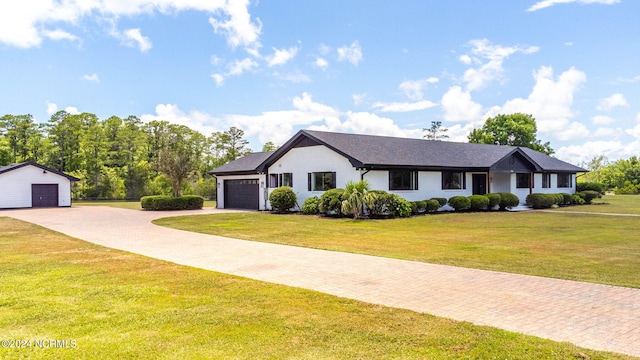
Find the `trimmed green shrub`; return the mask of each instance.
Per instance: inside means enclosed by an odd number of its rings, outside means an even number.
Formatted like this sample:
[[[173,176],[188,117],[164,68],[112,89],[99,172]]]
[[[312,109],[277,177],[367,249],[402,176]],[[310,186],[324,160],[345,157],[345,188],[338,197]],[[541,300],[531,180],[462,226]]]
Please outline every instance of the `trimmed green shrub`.
[[[186,195],[179,197],[175,197],[161,195],[157,196],[146,196],[141,198],[141,205],[143,209],[148,210],[162,211],[163,210],[191,210],[202,209],[204,202],[204,198],[196,195]]]
[[[489,203],[488,208],[490,210],[499,205],[500,203],[501,198],[500,194],[496,193],[490,193],[483,196],[485,196],[489,199]]]
[[[563,201],[559,204],[564,205],[571,205],[573,204],[572,195],[568,193],[561,193],[560,195],[564,196],[563,197]]]
[[[470,208],[471,202],[468,197],[462,196],[453,196],[448,200],[448,204],[457,211],[459,211],[466,210]]]
[[[297,207],[297,197],[295,193],[291,187],[287,186],[283,186],[277,188],[273,190],[269,196],[269,201],[273,210],[280,213],[288,212],[291,209]]]
[[[415,201],[411,202],[411,206],[412,214],[414,215],[418,215],[426,212],[427,204],[427,200],[422,200],[424,201]]]
[[[470,202],[470,210],[474,211],[487,210],[490,202],[488,197],[487,197],[483,195],[472,195],[468,197],[468,198]]]
[[[576,188],[577,186],[577,192],[580,192],[588,190],[596,191],[602,195],[604,195],[606,190],[606,186],[604,184],[596,182],[580,182],[582,183],[577,183]]]
[[[341,211],[342,203],[343,199],[344,189],[337,188],[325,191],[320,197],[320,201],[319,208],[320,213],[331,216],[341,216]]]
[[[373,190],[368,193],[373,195],[373,201],[367,204],[367,208],[369,216],[373,218],[378,218],[392,216],[393,212],[393,198],[392,194],[382,190]]]
[[[576,193],[585,201],[586,204],[591,204],[593,199],[599,198],[600,196],[601,195],[597,192],[592,190],[587,190]]]
[[[426,205],[426,212],[432,213],[437,211],[441,206],[437,199],[431,199],[425,201]]]
[[[319,211],[320,199],[316,196],[308,198],[303,202],[302,206],[301,211],[302,209],[303,214],[310,215],[314,215],[319,214]]]
[[[585,200],[577,194],[573,194],[575,195],[572,195],[572,203],[576,205],[583,205],[585,204]]]
[[[435,197],[437,198],[433,198],[430,200],[434,200],[438,201],[440,207],[445,206],[447,203],[447,199],[445,198]]]
[[[634,180],[633,182],[628,180],[625,180],[623,186],[621,187],[615,187],[614,189],[614,193],[618,195],[635,195],[640,193],[640,184],[637,184],[638,180]]]
[[[551,208],[555,204],[557,204],[558,197],[554,194],[546,194],[534,193],[527,196],[526,200],[526,204],[530,207],[537,209]]]
[[[501,196],[500,205],[499,203],[500,209],[500,210],[504,210],[508,208],[514,207],[519,205],[520,201],[518,197],[515,194],[507,192],[500,192],[502,193],[497,193]]]
[[[409,217],[411,214],[411,203],[407,200],[401,197],[396,194],[392,194],[392,204],[393,212],[390,216],[405,217]]]

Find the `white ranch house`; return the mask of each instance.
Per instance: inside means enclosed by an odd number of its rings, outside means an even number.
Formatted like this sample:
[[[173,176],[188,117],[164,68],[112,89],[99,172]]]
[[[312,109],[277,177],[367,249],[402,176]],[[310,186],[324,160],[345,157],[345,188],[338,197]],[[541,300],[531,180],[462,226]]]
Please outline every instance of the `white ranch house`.
[[[33,162],[25,162],[18,164],[14,164],[6,166],[0,166],[0,209],[9,208],[52,207],[66,207],[71,206],[71,182],[80,180],[76,178]]]
[[[291,186],[297,195],[299,204],[309,197],[318,196],[330,188],[343,187],[350,181],[367,180],[373,189],[395,193],[410,201],[424,200],[436,197],[449,198],[453,196],[505,192],[515,193],[523,204],[527,195],[533,193],[575,193],[576,173],[586,170],[528,148],[509,146],[477,144],[303,130],[295,135],[276,151],[249,154],[209,172],[217,177],[217,204],[218,208],[270,209],[268,198],[270,191],[280,186]]]

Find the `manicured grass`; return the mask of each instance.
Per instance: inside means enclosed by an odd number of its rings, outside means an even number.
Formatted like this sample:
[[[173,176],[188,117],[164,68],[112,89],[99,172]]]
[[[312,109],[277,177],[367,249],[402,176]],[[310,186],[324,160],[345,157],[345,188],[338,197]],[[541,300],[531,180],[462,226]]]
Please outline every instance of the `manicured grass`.
[[[294,358],[309,359],[368,359],[409,358],[432,359],[484,359],[488,358],[515,359],[632,359],[622,355],[585,350],[572,345],[402,310],[373,305],[300,289],[266,283],[178,265],[106,248],[70,238],[31,224],[7,218],[0,219],[0,339],[67,340],[68,348],[40,348],[34,345],[19,349],[0,347],[0,358],[59,359],[174,359],[178,358],[193,359],[231,358],[236,359]]]
[[[75,200],[72,202],[72,206],[106,206],[127,209],[142,210],[141,206],[140,201],[109,200],[108,200]],[[216,207],[216,201],[212,200],[205,200],[204,207]]]
[[[455,213],[421,216],[405,219],[356,221],[349,219],[334,219],[300,215],[277,215],[256,212],[167,218],[156,220],[155,224],[191,231],[243,239],[412,260],[433,263],[616,285],[640,288],[640,238],[640,218],[577,214],[556,212],[552,213],[528,211],[516,213],[501,212]]]
[[[593,200],[592,204],[574,207],[564,207],[554,210],[563,211],[597,212],[604,213],[635,214],[640,216],[640,195],[607,195],[602,198]]]

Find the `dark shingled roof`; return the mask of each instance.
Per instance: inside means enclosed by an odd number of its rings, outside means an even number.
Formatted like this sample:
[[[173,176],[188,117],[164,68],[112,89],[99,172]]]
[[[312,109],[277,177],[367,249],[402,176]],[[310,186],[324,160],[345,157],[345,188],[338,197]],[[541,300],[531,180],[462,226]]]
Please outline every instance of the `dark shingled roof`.
[[[532,163],[540,171],[573,172],[581,172],[586,170],[528,148],[511,146],[479,144],[367,135],[328,132],[308,130],[301,130],[279,149],[272,153],[258,153],[249,155],[266,154],[261,157],[241,158],[212,171],[215,174],[247,172],[263,172],[265,168],[276,161],[294,146],[324,145],[349,159],[353,166],[358,168],[377,169],[400,167],[419,169],[468,169],[487,170],[510,155],[517,153]]]
[[[29,161],[30,162],[25,162],[17,164],[12,164],[5,166],[0,166],[0,174],[1,174],[20,168],[30,165],[41,169],[67,178],[71,181],[79,181],[80,179],[66,174],[62,172],[58,171],[37,163]]]
[[[209,172],[211,174],[219,175],[232,174],[255,174],[262,163],[270,157],[275,151],[270,151],[268,152],[262,152],[250,153],[244,156],[219,167]]]

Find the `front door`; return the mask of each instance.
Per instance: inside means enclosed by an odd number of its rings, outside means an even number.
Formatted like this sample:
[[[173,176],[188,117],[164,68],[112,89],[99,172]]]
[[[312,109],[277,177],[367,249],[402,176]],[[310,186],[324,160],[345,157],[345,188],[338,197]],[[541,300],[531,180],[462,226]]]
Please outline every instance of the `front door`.
[[[487,193],[487,178],[486,174],[472,174],[472,190],[474,195],[483,195]]]

